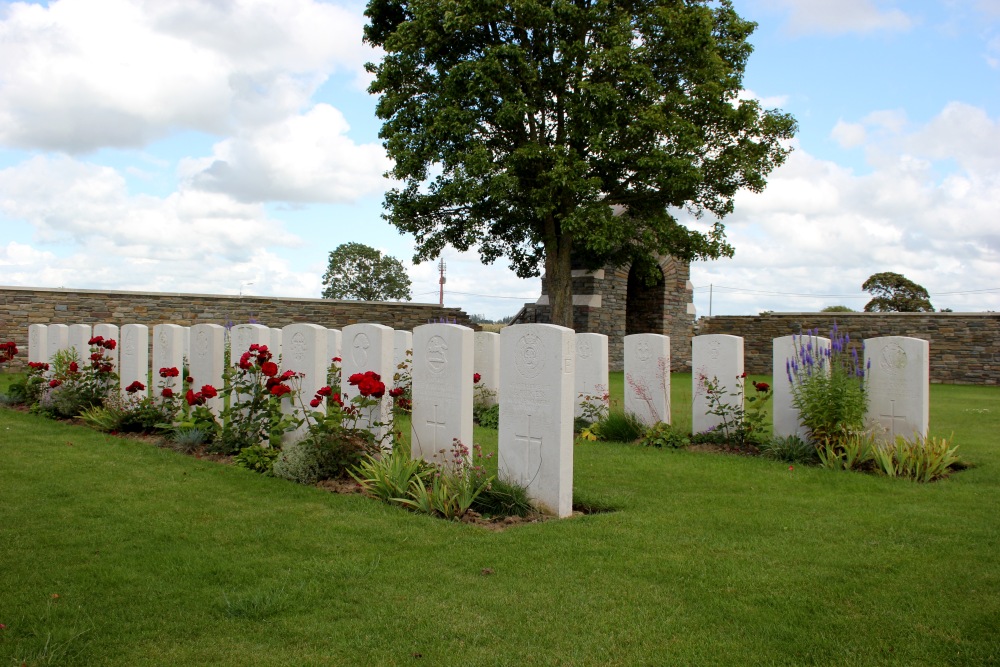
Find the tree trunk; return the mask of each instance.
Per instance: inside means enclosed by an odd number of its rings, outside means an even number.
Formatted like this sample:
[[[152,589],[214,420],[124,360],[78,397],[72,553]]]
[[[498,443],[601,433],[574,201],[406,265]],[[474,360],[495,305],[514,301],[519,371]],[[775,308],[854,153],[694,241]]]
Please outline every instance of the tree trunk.
[[[572,270],[571,254],[572,250],[572,239],[567,235],[559,236],[554,234],[546,236],[545,245],[545,285],[549,300],[552,323],[574,329],[573,315]]]

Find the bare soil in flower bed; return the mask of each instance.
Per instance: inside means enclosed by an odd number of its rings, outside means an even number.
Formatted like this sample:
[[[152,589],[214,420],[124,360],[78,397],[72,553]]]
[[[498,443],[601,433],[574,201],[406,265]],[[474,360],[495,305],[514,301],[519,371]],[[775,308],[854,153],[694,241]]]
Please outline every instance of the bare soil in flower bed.
[[[755,449],[742,449],[719,443],[699,443],[689,445],[685,448],[689,451],[714,453],[717,454],[724,454],[753,457],[761,455],[759,451]]]

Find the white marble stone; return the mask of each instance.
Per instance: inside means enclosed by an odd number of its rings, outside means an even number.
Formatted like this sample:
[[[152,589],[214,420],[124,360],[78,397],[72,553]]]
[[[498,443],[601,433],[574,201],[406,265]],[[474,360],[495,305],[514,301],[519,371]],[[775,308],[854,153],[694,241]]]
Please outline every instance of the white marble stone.
[[[897,435],[912,440],[915,436],[926,437],[929,425],[929,341],[909,337],[889,336],[866,339],[864,355],[869,400],[867,417],[869,421],[880,423],[884,432],[879,435],[891,443]]]
[[[391,399],[387,391],[392,387],[393,365],[393,329],[380,324],[360,323],[345,327],[342,331],[342,377],[341,392],[348,400],[359,395],[357,388],[349,385],[350,375],[372,371],[378,374],[386,387],[386,392],[376,407],[360,417],[358,426],[369,429],[382,444],[389,447],[388,439],[391,417]]]
[[[710,407],[709,397],[705,389],[705,381],[716,381],[719,385],[722,403],[735,407],[743,405],[743,398],[741,376],[744,372],[744,353],[742,337],[719,334],[694,336],[692,344],[692,375],[693,389],[692,412],[692,433],[700,433],[716,428],[723,423],[721,417],[713,414],[706,414]]]
[[[283,330],[279,328],[272,328],[270,330],[270,337],[269,350],[276,360],[280,357],[282,352]]]
[[[481,401],[484,405],[489,406],[496,404],[499,391],[500,353],[500,339],[498,333],[480,331],[474,333],[474,374],[479,374],[480,379],[473,389],[474,400]]]
[[[300,391],[298,396],[289,395],[282,402],[282,410],[304,420],[303,410],[324,412],[326,407],[326,397],[319,397],[319,406],[313,407],[309,404],[317,395],[317,391],[326,385],[327,373],[328,330],[320,325],[304,323],[295,323],[284,327],[281,331],[282,347],[283,351],[281,361],[282,371],[292,371],[300,375],[293,381],[288,381],[291,387]],[[293,439],[304,437],[309,425],[305,422],[289,437]]]
[[[120,346],[121,342],[120,337],[120,331],[117,325],[106,323],[100,323],[93,326],[93,337],[101,336],[105,341],[111,340],[115,340],[115,349],[110,349],[104,348],[103,353],[106,358],[110,359],[117,373],[119,366]]]
[[[670,402],[670,340],[668,336],[657,334],[635,334],[624,337],[624,371],[625,375],[624,402],[624,411],[636,415],[645,425],[652,425],[658,422],[671,423]]]
[[[43,324],[30,324],[28,331],[28,361],[34,363],[48,363],[49,359],[48,344],[48,326]]]
[[[50,324],[47,328],[47,357],[46,361],[51,364],[54,358],[56,353],[67,348],[69,344],[69,326],[64,324]]]
[[[189,364],[191,357],[191,327],[184,326],[182,327],[183,345],[183,357],[186,363]]]
[[[549,324],[524,324],[505,327],[500,334],[501,357],[504,361],[500,368],[500,411],[498,457],[499,474],[503,477],[525,485],[532,500],[543,510],[561,517],[569,516],[572,511],[573,463],[573,428],[575,389],[575,333],[571,329]]]
[[[804,440],[808,440],[808,430],[800,423],[798,410],[793,405],[792,383],[790,378],[791,368],[790,363],[793,358],[797,358],[802,354],[810,354],[816,359],[822,359],[826,355],[821,351],[830,349],[830,338],[804,334],[780,337],[773,339],[772,368],[772,399],[773,433],[775,437],[783,437],[796,436]]]
[[[230,332],[231,344],[231,364],[234,366],[238,365],[241,357],[253,344],[267,346],[270,352],[271,332],[268,327],[258,324],[240,324],[232,327]],[[276,357],[272,350],[272,356]]]
[[[328,365],[333,363],[332,359],[342,357],[342,332],[338,329],[330,328],[332,329],[328,329],[327,359]]]
[[[218,393],[217,397],[207,399],[205,405],[217,416],[223,408],[223,383],[225,340],[225,327],[214,324],[198,324],[190,328],[189,373],[193,380],[191,389],[199,393],[205,385],[211,385]]]
[[[402,330],[394,330],[393,335],[393,376],[406,372],[405,366],[409,365],[412,358],[413,342],[413,332]]]
[[[608,352],[609,348],[607,335],[595,333],[577,333],[575,340],[576,350],[575,383],[576,396],[574,400],[576,417],[584,417],[587,412],[584,405],[585,401],[592,406],[591,415],[596,409],[606,414],[610,400],[604,398],[609,392]]]
[[[150,382],[149,371],[149,331],[147,325],[133,324],[126,324],[121,329],[121,339],[119,343],[119,372],[122,395],[127,396],[125,389],[135,381],[141,382],[148,392],[159,385],[158,369],[154,372],[152,380],[153,386],[149,386]]]
[[[183,327],[173,324],[160,324],[153,327],[153,356],[152,367],[155,386],[165,388],[169,388],[176,394],[184,394],[184,367],[183,348],[184,342]],[[176,377],[161,378],[159,374],[161,368],[177,368],[180,374]]]
[[[68,347],[75,350],[77,359],[81,367],[90,365],[90,356],[91,354],[89,341],[93,335],[92,326],[88,324],[74,324],[69,326],[68,333]]]
[[[413,351],[412,372],[412,387],[413,399],[411,423],[412,427],[411,449],[413,457],[436,463],[451,463],[453,441],[457,439],[471,452],[473,445],[472,390],[473,383],[474,333],[470,328],[452,324],[427,324],[414,328],[411,347]]]

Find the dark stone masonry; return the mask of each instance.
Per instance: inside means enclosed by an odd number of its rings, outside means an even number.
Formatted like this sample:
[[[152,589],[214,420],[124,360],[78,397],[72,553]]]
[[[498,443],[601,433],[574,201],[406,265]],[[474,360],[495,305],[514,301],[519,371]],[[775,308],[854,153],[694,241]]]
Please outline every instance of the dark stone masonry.
[[[228,322],[239,324],[253,320],[271,327],[281,327],[294,323],[315,323],[332,329],[361,322],[370,322],[407,330],[432,321],[448,321],[478,329],[459,308],[443,308],[437,305],[405,302],[371,302],[251,296],[237,296],[7,287],[0,287],[0,341],[14,340],[21,351],[10,367],[20,370],[26,366],[28,328],[30,324],[88,324],[107,323],[121,326],[134,323],[147,325],[150,329],[157,324],[168,323],[186,326],[207,323],[224,325]]]

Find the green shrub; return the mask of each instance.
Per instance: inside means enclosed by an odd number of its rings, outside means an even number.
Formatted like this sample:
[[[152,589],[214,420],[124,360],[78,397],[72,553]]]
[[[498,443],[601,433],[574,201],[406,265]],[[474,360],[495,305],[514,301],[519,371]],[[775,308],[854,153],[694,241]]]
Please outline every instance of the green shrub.
[[[649,446],[660,448],[682,449],[691,444],[690,438],[684,433],[678,430],[674,429],[671,425],[664,422],[659,422],[647,428],[641,438],[640,443],[645,446]]]
[[[170,436],[170,446],[174,449],[183,453],[191,453],[206,442],[207,436],[205,432],[200,429],[191,427],[192,428],[180,428],[173,431]]]
[[[768,458],[791,463],[809,464],[818,462],[818,456],[816,448],[813,444],[807,442],[797,436],[792,436],[772,438],[761,443],[759,447],[761,454]]]
[[[278,458],[274,461],[272,471],[274,476],[302,484],[311,485],[316,483],[319,479],[319,463],[316,453],[316,448],[307,440],[290,442],[282,449]]]
[[[346,429],[338,433],[334,432],[318,432],[314,434],[310,441],[315,450],[319,479],[332,479],[346,476],[349,470],[361,463],[365,456],[381,451],[372,439]]]
[[[392,452],[367,457],[350,472],[351,476],[361,485],[365,492],[384,502],[401,505],[401,500],[407,498],[412,483],[415,478],[426,475],[429,469],[423,461],[411,459],[409,453],[395,448]]]
[[[817,447],[817,452],[821,465],[826,468],[836,470],[864,470],[870,468],[873,459],[876,442],[872,432],[862,431],[844,434],[836,438],[829,438]]]
[[[253,445],[242,449],[234,458],[234,462],[236,466],[266,475],[271,475],[274,464],[281,451],[269,447],[265,447],[261,445]]]
[[[901,477],[920,482],[929,482],[944,476],[959,459],[955,454],[958,446],[951,446],[951,440],[946,438],[920,437],[909,440],[898,435],[893,443],[879,443],[873,447],[872,452],[877,472],[892,477]]]
[[[526,487],[512,481],[501,478],[495,478],[479,495],[473,502],[472,509],[486,516],[526,516],[536,511],[528,496]]]
[[[482,404],[476,404],[473,408],[473,420],[480,426],[484,428],[498,429],[499,421],[499,404],[486,405]]]
[[[644,425],[636,415],[620,410],[614,409],[609,411],[606,417],[595,425],[592,431],[602,441],[625,442],[633,442],[642,436],[645,429]]]

